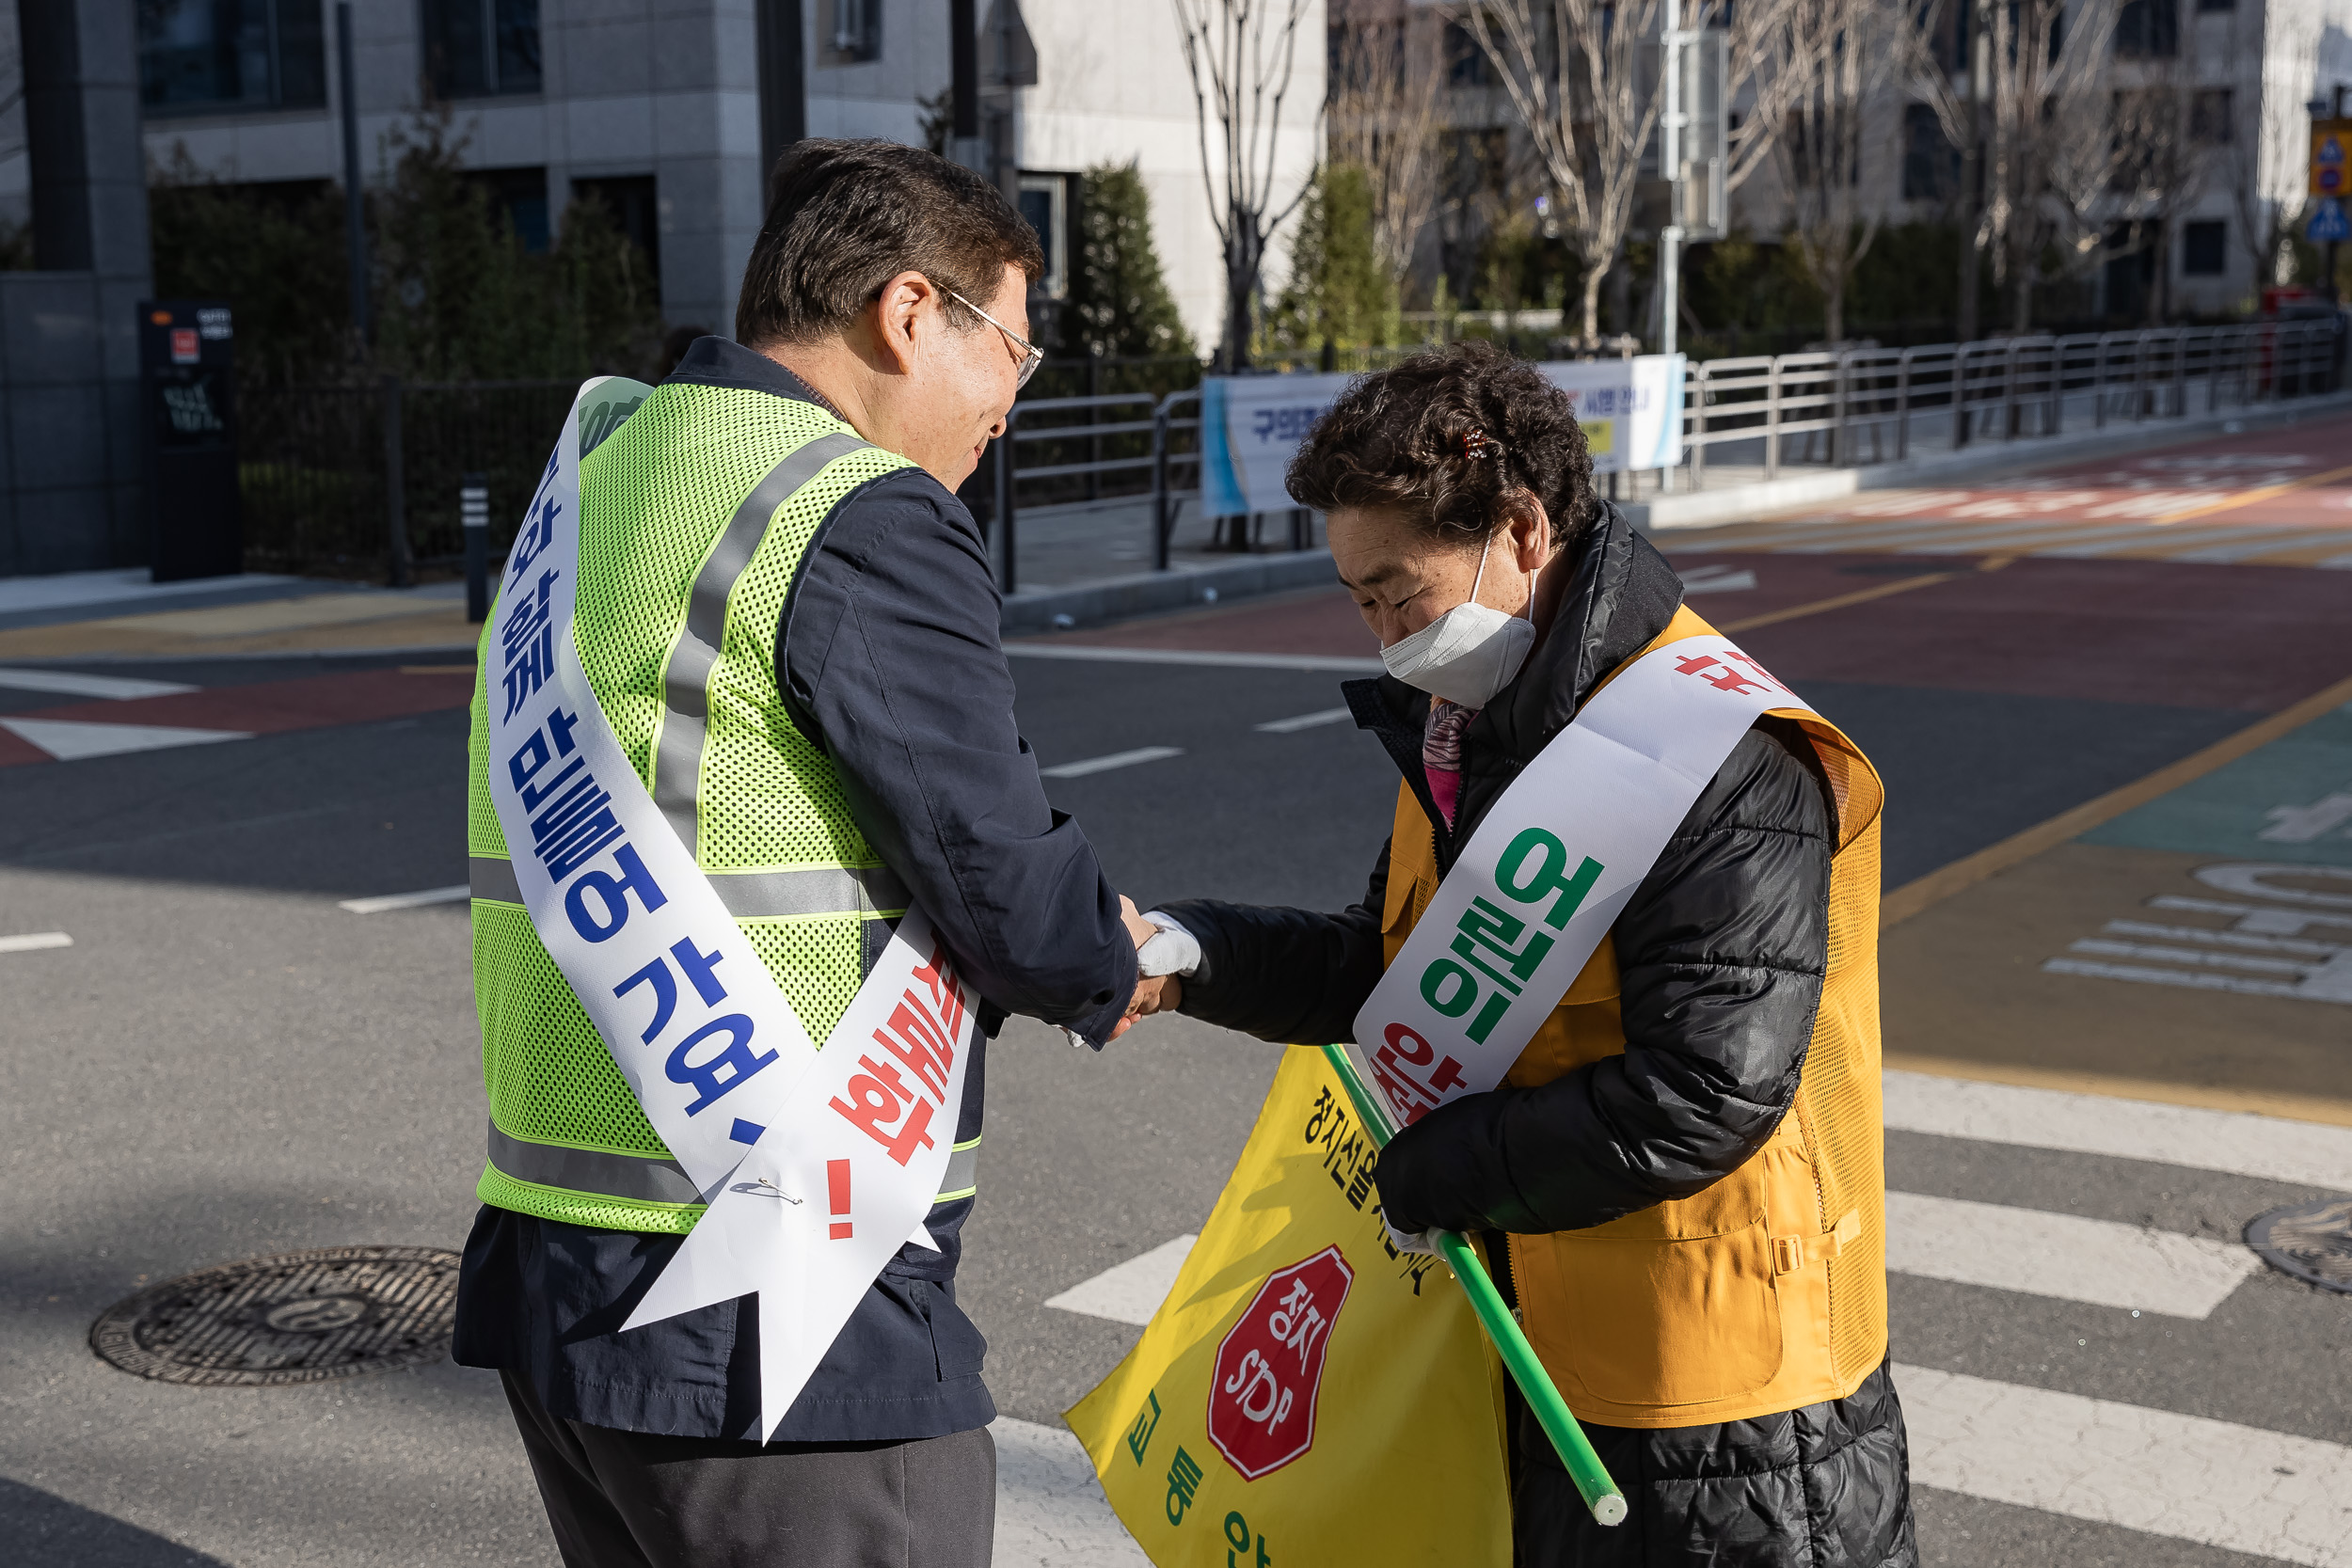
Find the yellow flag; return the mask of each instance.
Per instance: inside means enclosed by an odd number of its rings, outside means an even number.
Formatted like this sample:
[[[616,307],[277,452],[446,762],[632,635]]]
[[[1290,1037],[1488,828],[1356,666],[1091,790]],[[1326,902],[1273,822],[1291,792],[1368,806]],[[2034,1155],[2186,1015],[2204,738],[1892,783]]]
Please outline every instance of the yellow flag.
[[[1337,1561],[1506,1568],[1511,1559],[1510,1506],[1502,1433],[1502,1373],[1460,1288],[1440,1260],[1394,1252],[1387,1243],[1371,1179],[1375,1150],[1320,1053],[1295,1048],[1287,1054],[1243,1155],[1169,1293],[1133,1353],[1065,1418],[1090,1455],[1112,1506],[1158,1568],[1291,1568]]]

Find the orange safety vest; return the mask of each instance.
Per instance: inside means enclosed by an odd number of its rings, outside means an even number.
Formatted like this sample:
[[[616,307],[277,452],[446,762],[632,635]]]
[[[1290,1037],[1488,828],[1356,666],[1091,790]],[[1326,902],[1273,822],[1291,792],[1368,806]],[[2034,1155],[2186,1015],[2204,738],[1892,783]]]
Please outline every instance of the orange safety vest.
[[[1883,784],[1867,760],[1842,732],[1808,713],[1774,710],[1799,722],[1819,755],[1836,800],[1838,826],[1829,903],[1827,975],[1794,1102],[1770,1139],[1741,1165],[1706,1189],[1586,1229],[1507,1238],[1525,1332],[1574,1412],[1582,1419],[1620,1427],[1672,1428],[1747,1418],[1848,1396],[1884,1357],[1887,1340],[1877,942]],[[1625,1049],[1614,938],[1605,938],[1505,1079],[1515,1086],[1537,1085]],[[1409,786],[1399,787],[1384,915],[1384,964],[1393,960],[1439,883],[1432,829]],[[1686,608],[1644,652],[1715,630]]]

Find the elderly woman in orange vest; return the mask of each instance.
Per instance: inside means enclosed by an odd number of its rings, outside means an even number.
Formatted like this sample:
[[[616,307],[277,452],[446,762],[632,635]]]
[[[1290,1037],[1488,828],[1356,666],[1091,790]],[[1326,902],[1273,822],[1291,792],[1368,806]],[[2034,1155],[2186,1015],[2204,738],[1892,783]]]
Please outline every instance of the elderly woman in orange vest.
[[[1902,1418],[1887,1365],[1876,966],[1880,782],[1851,743],[1818,718],[1767,715],[1740,738],[1502,1086],[1444,1104],[1403,1131],[1379,1159],[1377,1183],[1392,1228],[1483,1231],[1534,1344],[1629,1500],[1631,1517],[1613,1530],[1595,1526],[1542,1434],[1521,1411],[1512,1439],[1518,1563],[1903,1568],[1915,1563]],[[1592,487],[1590,457],[1570,400],[1533,368],[1480,344],[1432,352],[1352,385],[1311,435],[1289,472],[1293,496],[1327,514],[1331,550],[1391,674],[1348,686],[1350,705],[1402,771],[1393,829],[1360,903],[1338,914],[1196,900],[1156,911],[1200,942],[1200,961],[1168,979],[1152,1005],[1281,1042],[1341,1040],[1467,840],[1523,768],[1613,673],[1653,646],[1709,629],[1684,607],[1677,573]]]

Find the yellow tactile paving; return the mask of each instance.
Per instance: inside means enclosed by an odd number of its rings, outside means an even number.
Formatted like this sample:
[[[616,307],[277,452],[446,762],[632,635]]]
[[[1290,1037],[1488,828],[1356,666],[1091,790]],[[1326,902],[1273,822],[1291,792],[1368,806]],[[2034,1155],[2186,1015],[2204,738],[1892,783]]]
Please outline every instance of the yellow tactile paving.
[[[2227,857],[2068,843],[1954,895],[1882,935],[1885,1041],[1889,1062],[1957,1074],[2074,1088],[2106,1083],[2106,1092],[2352,1124],[2352,1055],[2342,1048],[2347,1010],[2341,1003],[2130,981],[2051,971],[2043,966],[2104,937],[2116,923],[2221,927],[2222,917],[2153,909],[2152,898],[2216,896],[2190,873]]]
[[[467,623],[462,600],[422,600],[403,596],[336,593],[238,606],[182,610],[0,630],[0,659],[87,657],[95,655],[173,657],[279,651],[295,652],[354,648],[469,649],[476,644],[481,627]]]

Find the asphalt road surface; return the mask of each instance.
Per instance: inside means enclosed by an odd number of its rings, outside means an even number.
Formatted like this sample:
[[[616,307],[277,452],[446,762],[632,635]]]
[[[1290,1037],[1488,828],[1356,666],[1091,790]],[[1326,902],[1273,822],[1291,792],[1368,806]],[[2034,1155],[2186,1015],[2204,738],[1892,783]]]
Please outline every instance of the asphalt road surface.
[[[2018,532],[2016,483],[1875,512],[1941,530],[1887,539],[1762,525],[1669,541],[1699,608],[1852,734],[1888,777],[1886,980],[1894,1350],[1911,1419],[1923,1553],[1935,1565],[2352,1563],[2352,1302],[2262,1267],[2237,1240],[2256,1213],[2352,1190],[2352,514],[2340,480],[2276,491],[2352,445],[2340,425],[2240,443],[2263,461],[2233,467],[2217,442],[2171,511],[2265,490],[2242,526],[2296,537],[2284,563],[2170,558],[2145,505],[2129,552],[2052,554]],[[462,901],[354,911],[341,905],[461,881],[465,673],[437,659],[110,662],[0,669],[0,1560],[109,1568],[554,1562],[496,1381],[447,1364],[279,1389],[184,1387],[126,1376],[90,1354],[92,1320],[139,1287],[211,1264],[300,1248],[365,1243],[457,1247],[470,1224],[484,1119]],[[961,1291],[989,1338],[1011,1522],[1000,1562],[1134,1561],[1072,1479],[1058,1416],[1118,1361],[1241,1148],[1279,1050],[1178,1020],[1152,1022],[1097,1058],[1020,1022],[991,1051],[989,1123]],[[1194,894],[1336,908],[1358,895],[1386,831],[1396,781],[1377,745],[1331,715],[1343,663],[1373,652],[1343,596],[1319,594],[1069,636],[1016,658],[1024,731],[1120,885],[1144,903]],[[2150,472],[2108,466],[2030,515],[2036,529],[2144,492]]]

